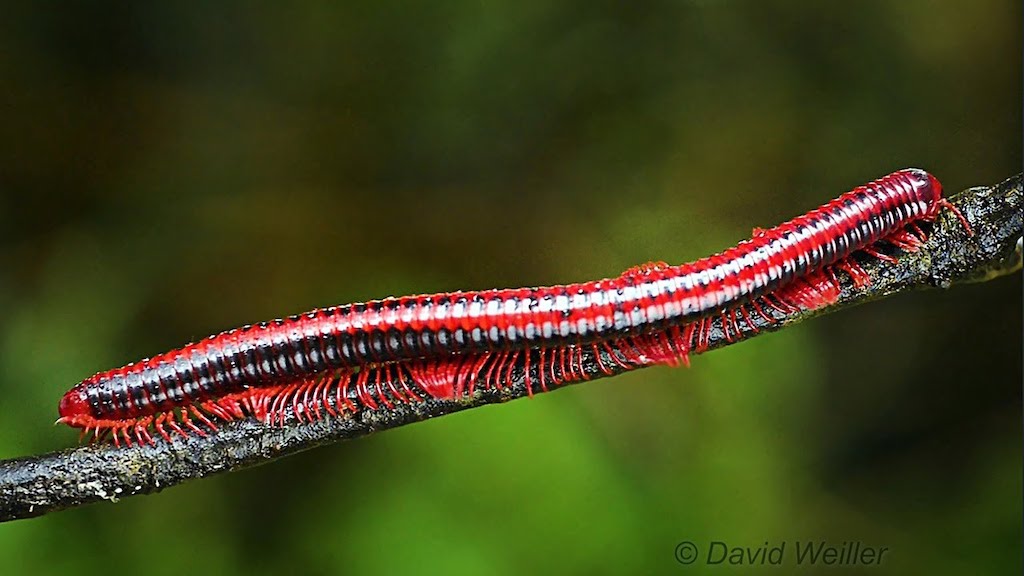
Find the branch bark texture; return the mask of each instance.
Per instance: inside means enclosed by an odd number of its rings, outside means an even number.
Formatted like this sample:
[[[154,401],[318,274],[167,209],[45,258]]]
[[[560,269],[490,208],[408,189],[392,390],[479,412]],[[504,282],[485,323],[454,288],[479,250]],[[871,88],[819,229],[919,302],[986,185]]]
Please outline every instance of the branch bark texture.
[[[478,391],[471,397],[454,400],[431,400],[414,404],[398,404],[392,409],[365,410],[344,418],[328,418],[312,423],[289,422],[283,427],[268,427],[250,418],[224,424],[217,434],[129,448],[100,444],[0,462],[0,521],[26,518],[93,502],[155,492],[192,479],[260,464],[321,445],[358,437],[479,406],[505,402],[528,395],[523,367],[518,365],[505,389]],[[711,328],[710,350],[827,313],[913,289],[944,288],[963,283],[986,281],[1021,268],[1021,238],[1024,233],[1022,179],[1019,174],[995,186],[970,188],[950,199],[971,222],[975,235],[969,237],[952,214],[944,210],[923,250],[909,254],[900,254],[897,265],[869,258],[860,262],[872,279],[869,286],[857,289],[844,279],[839,302],[825,308],[791,315],[776,324],[769,324],[756,315],[751,315],[757,331],[740,322],[743,333],[728,340],[716,320]],[[605,377],[590,349],[584,350],[584,367],[591,378]],[[621,373],[619,366],[605,357],[603,364]]]

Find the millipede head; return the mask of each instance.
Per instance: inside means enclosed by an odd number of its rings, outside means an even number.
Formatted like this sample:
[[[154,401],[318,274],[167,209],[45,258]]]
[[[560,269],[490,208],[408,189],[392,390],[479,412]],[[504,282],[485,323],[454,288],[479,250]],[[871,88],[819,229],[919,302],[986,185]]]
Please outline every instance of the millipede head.
[[[90,406],[86,398],[84,391],[77,387],[68,391],[62,398],[59,404],[58,409],[60,417],[58,421],[71,426],[82,427],[84,422],[92,421],[92,416]]]
[[[925,219],[934,220],[942,209],[949,209],[957,218],[970,237],[974,235],[972,228],[968,220],[958,208],[948,200],[942,197],[943,189],[941,184],[935,176],[921,169],[912,168],[901,171],[912,176],[915,187],[928,191],[925,195],[929,202],[930,209]]]

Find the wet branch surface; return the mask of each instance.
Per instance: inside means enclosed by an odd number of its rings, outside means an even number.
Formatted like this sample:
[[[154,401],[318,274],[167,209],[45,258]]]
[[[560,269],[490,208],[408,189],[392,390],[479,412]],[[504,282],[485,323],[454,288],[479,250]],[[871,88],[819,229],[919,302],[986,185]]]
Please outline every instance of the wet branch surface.
[[[250,418],[220,425],[220,431],[207,437],[176,438],[172,444],[160,441],[154,446],[119,448],[107,444],[86,446],[41,455],[0,461],[0,521],[26,518],[102,500],[114,501],[128,496],[153,493],[188,480],[257,465],[321,445],[346,440],[480,406],[505,402],[527,396],[523,366],[517,365],[510,384],[501,390],[477,391],[472,397],[455,400],[432,400],[411,404],[397,404],[393,409],[363,410],[344,418],[327,417],[314,423],[296,423],[293,415],[285,427],[272,428]],[[976,235],[969,237],[951,213],[943,210],[925,247],[916,253],[900,253],[898,265],[871,259],[859,260],[872,279],[869,286],[856,290],[842,273],[842,292],[838,303],[812,312],[792,314],[773,326],[752,313],[756,331],[741,322],[742,334],[728,341],[716,320],[711,329],[709,349],[717,348],[837,310],[911,290],[949,287],[961,283],[985,281],[1020,269],[1020,239],[1024,230],[1021,174],[994,186],[971,188],[950,199],[972,224]],[[605,377],[588,346],[583,351],[583,367],[593,379]],[[625,371],[605,356],[603,363],[617,373]],[[537,376],[533,376],[534,390],[539,391]]]

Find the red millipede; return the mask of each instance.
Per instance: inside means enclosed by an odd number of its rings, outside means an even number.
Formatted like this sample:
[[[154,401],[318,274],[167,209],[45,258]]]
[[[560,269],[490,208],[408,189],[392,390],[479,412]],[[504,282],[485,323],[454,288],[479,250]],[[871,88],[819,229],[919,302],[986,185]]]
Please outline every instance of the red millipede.
[[[657,363],[687,362],[689,352],[706,348],[712,317],[720,317],[726,339],[740,335],[739,321],[757,330],[750,318],[755,313],[769,322],[800,309],[812,309],[834,302],[840,290],[835,270],[845,271],[857,286],[868,282],[867,275],[850,256],[858,250],[890,261],[873,246],[881,240],[910,251],[920,246],[925,236],[916,223],[934,220],[942,208],[950,208],[969,232],[969,222],[944,198],[937,178],[920,169],[905,169],[858,187],[810,212],[768,230],[756,229],[752,237],[718,254],[679,266],[651,263],[629,269],[618,277],[583,283],[544,287],[446,293],[392,298],[319,309],[303,314],[231,330],[165,353],[87,378],[66,393],[59,404],[60,421],[100,437],[112,432],[115,443],[154,442],[153,430],[169,442],[172,433],[205,435],[217,427],[214,421],[254,416],[270,424],[283,423],[288,408],[306,420],[434,398],[454,398],[508,382],[515,362],[537,362],[540,389],[585,378],[581,347],[590,346],[623,367]]]

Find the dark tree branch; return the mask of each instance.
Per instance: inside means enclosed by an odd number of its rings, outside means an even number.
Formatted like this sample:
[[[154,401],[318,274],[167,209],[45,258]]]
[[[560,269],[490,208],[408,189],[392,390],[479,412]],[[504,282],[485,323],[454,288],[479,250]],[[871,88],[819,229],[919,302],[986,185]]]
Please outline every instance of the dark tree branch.
[[[345,418],[329,418],[310,424],[295,423],[294,418],[284,427],[270,428],[250,418],[222,425],[220,432],[205,438],[176,439],[172,444],[160,441],[154,446],[119,448],[109,445],[94,445],[0,462],[0,521],[31,517],[100,500],[115,500],[132,495],[153,493],[191,479],[257,465],[324,444],[354,438],[483,405],[505,402],[527,395],[522,366],[517,366],[510,385],[502,390],[479,391],[470,398],[446,401],[434,400],[413,404],[399,404],[394,409],[365,410]],[[976,235],[969,237],[948,210],[943,212],[926,246],[915,254],[901,254],[897,265],[866,259],[861,263],[873,281],[867,288],[855,289],[844,280],[840,300],[834,305],[808,313],[796,313],[771,326],[756,315],[750,315],[760,331],[754,331],[742,323],[743,331],[738,341],[822,314],[917,288],[946,288],[959,283],[983,281],[1014,271],[1021,265],[1020,239],[1023,231],[1021,174],[993,187],[970,188],[951,199],[971,222]],[[729,344],[716,320],[711,330],[710,349]],[[591,353],[584,351],[584,367],[592,378],[604,377]],[[605,365],[617,366],[605,358]]]

